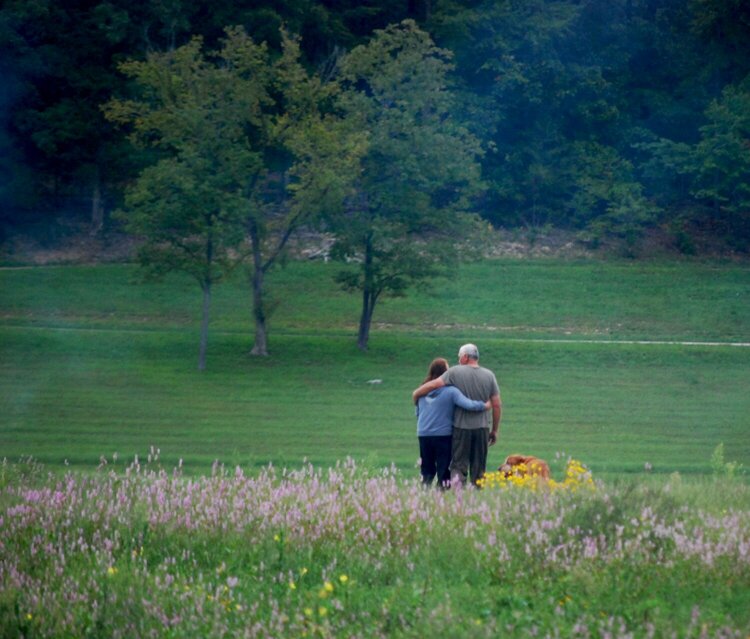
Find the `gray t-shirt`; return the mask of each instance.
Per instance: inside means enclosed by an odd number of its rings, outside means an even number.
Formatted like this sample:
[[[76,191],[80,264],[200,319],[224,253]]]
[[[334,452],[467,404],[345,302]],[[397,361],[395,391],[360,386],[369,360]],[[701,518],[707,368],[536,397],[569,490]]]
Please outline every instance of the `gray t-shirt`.
[[[440,377],[446,385],[454,385],[467,397],[474,400],[487,401],[494,395],[499,395],[499,387],[493,372],[486,368],[467,365],[458,365],[450,368]],[[454,413],[454,427],[466,429],[491,428],[487,417],[492,415],[492,411],[480,412],[470,412],[456,406]]]

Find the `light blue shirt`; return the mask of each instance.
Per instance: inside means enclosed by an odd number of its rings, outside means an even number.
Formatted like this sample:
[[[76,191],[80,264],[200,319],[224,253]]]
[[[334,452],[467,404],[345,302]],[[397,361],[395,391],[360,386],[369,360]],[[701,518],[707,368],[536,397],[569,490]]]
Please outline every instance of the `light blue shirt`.
[[[452,435],[454,414],[454,407],[458,406],[469,411],[485,411],[485,405],[483,401],[469,399],[454,386],[443,386],[419,398],[416,410],[417,418],[417,436],[443,436]]]

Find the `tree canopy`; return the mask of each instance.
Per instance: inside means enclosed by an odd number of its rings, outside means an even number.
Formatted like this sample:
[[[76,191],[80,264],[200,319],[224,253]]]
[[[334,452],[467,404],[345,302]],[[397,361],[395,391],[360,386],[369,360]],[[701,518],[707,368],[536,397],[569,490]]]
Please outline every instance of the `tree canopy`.
[[[125,61],[120,69],[136,83],[136,99],[114,99],[105,106],[106,118],[132,130],[131,137],[138,145],[152,147],[157,161],[143,169],[127,189],[122,216],[128,229],[146,240],[140,250],[141,263],[152,275],[177,270],[191,274],[200,284],[204,298],[199,369],[205,368],[209,309],[212,286],[242,261],[249,261],[256,337],[253,352],[262,356],[268,354],[264,275],[275,263],[296,227],[336,197],[336,185],[346,170],[330,141],[334,127],[328,127],[318,105],[326,99],[327,89],[300,66],[297,41],[284,36],[282,54],[272,61],[267,45],[257,43],[240,28],[230,28],[218,51],[206,53],[200,36],[171,52],[150,54],[145,61]]]
[[[342,59],[337,78],[341,85],[339,105],[350,128],[365,133],[366,141],[351,187],[352,191],[339,215],[330,220],[336,236],[333,255],[341,259],[358,262],[358,266],[341,272],[337,278],[344,288],[361,292],[362,304],[358,340],[359,348],[366,350],[375,306],[383,295],[402,295],[410,285],[425,282],[439,273],[441,267],[452,260],[453,251],[447,241],[460,237],[461,226],[472,224],[467,217],[471,195],[478,191],[480,170],[477,160],[480,150],[478,140],[451,115],[452,95],[447,88],[450,52],[437,48],[427,33],[419,29],[412,20],[377,31],[369,44],[358,46]]]
[[[254,42],[266,44],[269,64],[283,52],[282,29],[299,36],[300,65],[331,82],[341,59],[377,38],[376,33],[411,18],[440,49],[451,51],[452,120],[465,123],[484,150],[479,160],[485,190],[473,210],[496,226],[532,228],[549,225],[580,231],[593,238],[616,236],[630,240],[649,228],[698,230],[728,242],[734,250],[749,250],[745,189],[748,133],[739,126],[750,67],[750,25],[747,3],[737,0],[449,0],[367,2],[316,0],[211,2],[199,0],[133,4],[120,0],[6,1],[0,10],[0,36],[6,46],[0,64],[4,79],[0,140],[1,205],[3,229],[60,217],[89,220],[93,231],[110,223],[107,213],[118,206],[129,183],[153,160],[150,154],[124,144],[123,136],[104,119],[98,107],[112,95],[126,100],[132,82],[116,71],[124,59],[144,61],[149,53],[174,51],[200,35],[208,48],[218,47],[227,25],[242,25]],[[733,159],[718,157],[725,142]]]

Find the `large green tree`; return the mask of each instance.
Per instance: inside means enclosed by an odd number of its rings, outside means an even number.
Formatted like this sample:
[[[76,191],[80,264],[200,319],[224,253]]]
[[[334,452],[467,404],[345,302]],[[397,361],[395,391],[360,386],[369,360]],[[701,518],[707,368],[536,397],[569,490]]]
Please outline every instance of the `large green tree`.
[[[168,53],[153,53],[146,60],[124,63],[121,69],[137,83],[139,98],[131,100],[114,99],[104,108],[108,119],[130,128],[135,142],[154,147],[161,157],[154,165],[147,167],[127,190],[124,216],[129,230],[142,236],[145,242],[140,252],[141,263],[152,273],[160,274],[177,269],[195,276],[204,294],[199,369],[205,368],[211,288],[242,260],[249,258],[255,325],[254,354],[267,355],[267,316],[264,278],[268,270],[276,263],[293,231],[317,209],[336,196],[336,182],[331,180],[332,172],[346,173],[334,156],[330,140],[335,136],[317,107],[328,90],[300,67],[298,43],[286,37],[282,55],[272,60],[266,45],[254,42],[241,28],[229,29],[219,51],[205,54],[200,37]]]
[[[358,347],[366,351],[374,310],[384,295],[403,295],[410,286],[430,281],[452,259],[454,250],[451,244],[472,221],[466,214],[470,198],[479,186],[479,143],[456,118],[452,111],[453,95],[449,89],[450,53],[435,46],[427,33],[419,29],[412,20],[378,31],[368,44],[356,47],[341,61],[338,78],[341,89],[338,106],[350,128],[366,134],[366,143],[357,159],[358,169],[351,184],[352,190],[341,213],[332,220],[336,235],[333,256],[357,264],[339,273],[338,280],[345,288],[359,292],[362,300],[358,337]]]
[[[712,212],[712,220],[722,233],[727,234],[735,247],[747,250],[750,246],[750,75],[744,81],[735,86],[726,87],[721,97],[710,104],[706,112],[708,121],[701,129],[701,139],[692,150],[686,167],[693,178],[692,193],[698,200],[709,205]]]
[[[636,227],[652,210],[636,180],[633,169],[622,149],[630,151],[623,135],[630,123],[617,86],[627,68],[628,55],[624,48],[627,19],[626,2],[617,0],[604,4],[593,1],[555,0],[508,0],[468,3],[458,11],[455,5],[435,13],[432,23],[440,41],[456,49],[458,71],[465,85],[462,94],[466,110],[471,114],[472,130],[485,141],[488,151],[482,166],[489,187],[483,214],[497,225],[536,227],[550,224],[572,228],[611,229],[610,220],[630,220],[624,225]]]
[[[98,106],[112,95],[125,95],[125,79],[116,69],[124,59],[142,59],[150,52],[173,50],[189,41],[192,33],[203,36],[208,46],[217,46],[226,25],[243,24],[256,42],[268,42],[269,50],[279,53],[282,46],[281,25],[305,37],[303,56],[312,64],[319,64],[344,46],[349,46],[371,30],[370,23],[381,24],[385,10],[374,6],[355,26],[350,3],[331,8],[313,0],[210,2],[206,0],[168,0],[140,3],[123,0],[6,0],[0,4],[0,75],[3,79],[0,107],[0,224],[21,225],[42,220],[89,220],[94,232],[106,227],[107,212],[120,202],[123,186],[144,166],[145,157],[124,143],[112,124],[104,119]],[[359,35],[350,31],[357,26]]]

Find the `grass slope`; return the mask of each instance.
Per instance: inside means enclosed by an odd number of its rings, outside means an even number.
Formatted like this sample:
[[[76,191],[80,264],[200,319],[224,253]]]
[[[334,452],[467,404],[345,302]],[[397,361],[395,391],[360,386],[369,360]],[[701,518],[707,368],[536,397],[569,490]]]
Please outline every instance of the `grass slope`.
[[[501,383],[505,409],[500,444],[490,453],[493,466],[509,452],[528,452],[551,458],[560,450],[584,461],[599,473],[635,472],[649,462],[657,472],[707,472],[712,448],[724,441],[728,461],[750,459],[750,349],[737,347],[537,342],[546,338],[748,341],[750,337],[750,268],[740,265],[677,263],[658,264],[487,261],[464,266],[449,283],[378,307],[370,352],[362,355],[353,344],[358,300],[338,291],[330,279],[337,266],[319,263],[294,263],[274,274],[270,286],[277,303],[271,326],[272,359],[250,359],[249,294],[241,276],[216,289],[209,349],[209,371],[196,373],[199,290],[190,280],[175,277],[162,284],[134,285],[135,268],[122,266],[17,269],[0,271],[1,308],[0,331],[0,454],[12,459],[29,454],[49,464],[90,464],[101,455],[129,458],[157,445],[167,466],[183,457],[189,472],[204,470],[215,459],[238,465],[300,464],[304,457],[324,466],[349,455],[375,465],[413,466],[417,456],[410,392],[421,380],[428,363],[437,354],[453,359],[460,343],[478,341],[483,364],[494,369]]]

